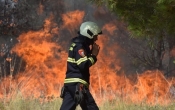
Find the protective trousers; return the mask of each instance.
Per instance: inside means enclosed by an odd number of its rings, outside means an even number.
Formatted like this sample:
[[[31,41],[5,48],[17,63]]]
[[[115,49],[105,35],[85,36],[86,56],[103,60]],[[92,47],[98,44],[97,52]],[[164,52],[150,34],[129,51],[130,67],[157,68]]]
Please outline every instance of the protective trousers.
[[[74,99],[75,95],[76,87],[76,85],[73,85],[69,86],[65,86],[64,94],[63,99],[63,100],[60,110],[75,110],[77,105]],[[86,94],[84,94],[84,98],[80,104],[80,106],[82,109],[83,110],[99,110],[98,106],[96,105],[95,101],[90,92],[88,88],[86,88]]]

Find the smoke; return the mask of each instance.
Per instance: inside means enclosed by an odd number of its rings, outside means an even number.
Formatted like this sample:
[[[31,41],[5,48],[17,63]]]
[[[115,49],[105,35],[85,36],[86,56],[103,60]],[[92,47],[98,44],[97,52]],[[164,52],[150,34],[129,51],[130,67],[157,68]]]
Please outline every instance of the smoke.
[[[150,103],[155,102],[154,97],[155,97],[154,93],[157,92],[159,101],[161,104],[163,98],[166,98],[168,103],[169,90],[171,87],[171,80],[166,80],[159,71],[147,71],[142,75],[135,74],[135,67],[133,67],[130,57],[128,55],[128,48],[130,44],[134,44],[133,40],[129,39],[129,34],[123,22],[117,20],[117,16],[112,14],[104,7],[97,7],[94,5],[88,4],[81,0],[72,1],[68,0],[41,0],[37,1],[33,0],[27,1],[19,1],[17,2],[19,10],[14,16],[15,26],[11,28],[16,34],[3,34],[3,37],[0,37],[1,63],[0,74],[2,75],[0,85],[1,86],[0,93],[2,98],[4,94],[9,98],[14,96],[19,91],[25,97],[30,97],[32,96],[37,98],[42,97],[58,96],[65,77],[67,55],[70,39],[77,36],[77,32],[82,22],[87,21],[92,21],[97,23],[102,29],[104,35],[100,35],[97,42],[100,46],[100,51],[97,62],[91,69],[91,82],[90,88],[94,96],[100,99],[105,97],[113,101],[117,95],[125,99],[129,99],[136,102],[145,100],[145,98],[149,98],[145,101]],[[159,89],[158,88],[159,84],[165,85]],[[2,32],[12,32],[3,29]],[[175,89],[171,89],[173,94]],[[136,97],[141,100],[135,100]],[[1,0],[1,2],[5,2]]]

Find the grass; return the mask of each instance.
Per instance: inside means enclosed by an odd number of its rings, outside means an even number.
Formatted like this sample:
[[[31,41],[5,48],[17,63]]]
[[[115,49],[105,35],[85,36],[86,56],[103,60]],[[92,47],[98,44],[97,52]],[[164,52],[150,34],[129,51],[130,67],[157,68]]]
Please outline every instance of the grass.
[[[20,96],[19,96],[14,99],[10,100],[10,101],[5,103],[1,102],[0,105],[0,110],[59,110],[61,103],[61,99],[57,99],[59,98],[52,100],[54,101],[50,101],[42,103],[41,104],[41,100],[39,99],[25,99]]]
[[[100,105],[100,110],[175,110],[175,104],[173,105],[164,106],[158,105],[150,106],[150,105],[139,103],[141,104],[136,104],[132,103],[128,104],[124,102],[116,101],[118,102],[112,103],[108,102],[104,103],[101,107]]]
[[[35,98],[31,96],[30,98],[24,98],[21,94],[17,89],[13,96],[9,98],[4,97],[7,95],[5,93],[3,99],[0,99],[0,110],[59,110],[62,102],[62,99],[57,97],[43,97]],[[167,105],[158,105],[160,104],[151,105],[143,101],[138,103],[130,101],[129,99],[123,98],[122,99],[121,95],[116,95],[116,93],[114,92],[110,93],[104,92],[103,95],[95,94],[93,94],[100,109],[101,110],[175,110],[175,104],[173,100]],[[75,109],[77,110],[81,110],[80,106],[79,106]],[[107,96],[112,96],[113,98],[111,99]],[[49,98],[49,102],[48,100]]]
[[[18,95],[15,98],[10,100],[11,101],[5,102],[1,101],[0,104],[0,110],[59,110],[60,106],[61,106],[62,100],[61,98],[55,98],[51,101],[46,101],[42,103],[41,99],[33,99],[35,98],[28,99],[24,99],[22,96]],[[166,106],[158,105],[153,105],[153,106],[143,103],[136,104],[134,103],[127,103],[123,101],[118,98],[119,99],[117,99],[110,101],[105,101],[100,103],[99,106],[100,110],[175,110],[175,104],[173,104],[173,103]],[[82,109],[78,106],[76,110],[80,110]]]
[[[136,103],[123,98],[128,98],[129,94],[127,93],[133,92],[133,95],[135,91],[133,91],[129,90],[129,92],[123,93],[123,88],[120,92],[127,96],[125,97],[121,94],[116,95],[117,92],[105,92],[101,85],[100,76],[98,76],[99,78],[99,94],[92,93],[97,101],[100,110],[175,110],[175,106],[174,99],[167,105],[159,105],[158,103],[154,105],[151,105],[145,102]],[[48,98],[42,97],[37,98],[33,98],[32,96],[29,98],[24,98],[18,91],[19,88],[9,89],[10,90],[6,92],[6,85],[2,84],[5,89],[2,89],[4,94],[4,98],[0,100],[0,110],[59,110],[62,102],[62,98],[49,98],[50,100],[46,101]],[[149,98],[146,96],[150,94],[145,92],[147,91],[154,90],[152,91],[153,97],[157,103],[158,100],[156,100],[158,96],[156,95],[161,85],[166,84],[163,88],[167,87],[168,91],[167,92],[163,89],[165,92],[166,93],[169,92],[171,84],[165,82],[169,82],[164,78],[160,77],[160,81],[159,79],[158,81],[157,74],[153,74],[157,76],[151,76],[153,75],[146,74],[147,77],[139,77],[138,75],[138,79],[137,90],[135,94],[137,94],[137,92],[140,92],[140,94],[145,96],[143,99]],[[13,86],[11,82],[12,80],[10,79],[6,81],[9,82],[9,88],[13,88]],[[8,98],[8,94],[12,93],[12,97]],[[152,77],[156,77],[157,78],[150,81]],[[167,96],[166,94],[163,98],[163,102]],[[82,109],[78,106],[76,110],[80,110]],[[147,89],[148,85],[152,89],[148,90]],[[139,96],[138,99],[136,96],[136,100],[139,100]],[[173,88],[173,94],[175,90]],[[149,79],[150,80],[145,80],[145,79]],[[160,93],[163,91],[159,91]],[[109,98],[109,97],[109,96],[113,98]],[[7,90],[8,90],[8,87],[7,86]],[[164,82],[159,82],[162,81]],[[17,96],[16,94],[17,91]]]

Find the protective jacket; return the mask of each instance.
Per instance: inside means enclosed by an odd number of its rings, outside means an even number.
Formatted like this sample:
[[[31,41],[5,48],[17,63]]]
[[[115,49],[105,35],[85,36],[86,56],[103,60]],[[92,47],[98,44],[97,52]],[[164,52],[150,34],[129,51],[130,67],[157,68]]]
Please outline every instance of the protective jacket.
[[[96,56],[92,55],[92,53],[89,46],[90,45],[84,36],[80,35],[79,36],[72,39],[68,54],[67,65],[66,77],[64,83],[64,85],[69,85],[74,84],[78,82],[82,83],[87,86],[90,84],[89,80],[90,76],[89,69],[92,65],[96,63],[97,59]]]

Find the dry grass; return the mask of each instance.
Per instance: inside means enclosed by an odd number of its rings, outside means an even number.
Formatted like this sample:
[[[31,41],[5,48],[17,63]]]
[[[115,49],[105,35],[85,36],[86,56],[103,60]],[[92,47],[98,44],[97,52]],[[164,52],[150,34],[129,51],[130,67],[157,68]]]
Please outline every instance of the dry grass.
[[[116,92],[112,91],[109,93],[104,92],[104,94],[102,94],[101,89],[101,83],[99,78],[100,91],[100,93],[98,94],[93,94],[94,97],[99,106],[100,110],[175,110],[175,104],[173,103],[169,103],[169,104],[165,106],[161,105],[150,105],[144,102],[136,103],[133,102],[128,100],[123,100],[120,95],[116,95]],[[44,101],[46,100],[42,97],[38,98],[37,99],[32,97],[28,98],[27,99],[22,96],[18,89],[20,88],[15,88],[18,90],[14,90],[16,95],[7,100],[6,97],[7,91],[4,91],[4,98],[0,100],[0,110],[59,110],[62,102],[62,99],[60,98],[53,98],[53,99],[49,101]],[[113,97],[112,101],[111,99],[109,100],[108,96],[112,96]],[[78,106],[76,110],[80,110],[82,109]],[[14,64],[10,64],[11,69],[13,65]],[[13,72],[11,72],[11,77],[13,74]],[[13,93],[13,91],[10,91],[10,93]],[[10,82],[10,85],[8,86],[12,86]],[[143,83],[141,82],[140,82],[141,84]],[[98,76],[99,77],[100,79],[100,76]],[[1,74],[1,70],[0,72]],[[11,82],[11,80],[9,81]]]
[[[35,98],[28,99],[24,99],[19,93],[16,97],[7,102],[4,102],[3,99],[0,103],[0,110],[59,110],[60,106],[61,106],[62,100],[61,98],[56,98],[51,101],[49,101],[41,103],[41,99],[33,99]],[[119,98],[114,99],[116,100],[111,100],[109,101],[107,100],[100,103],[99,106],[100,110],[175,110],[175,104],[173,104],[173,103],[166,106],[157,105],[151,106],[147,104],[143,103],[136,104],[131,102],[132,103],[127,103],[123,101]],[[78,106],[76,110],[80,110],[82,109]]]

